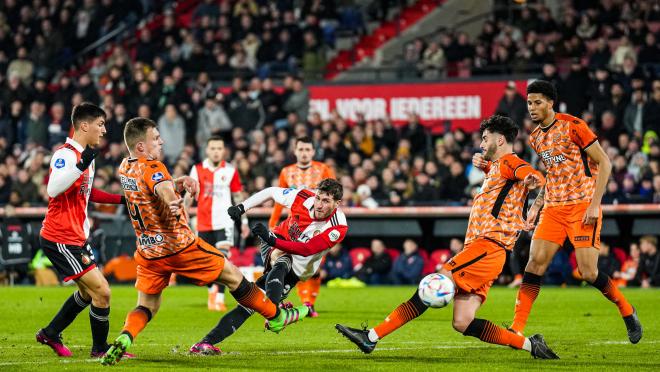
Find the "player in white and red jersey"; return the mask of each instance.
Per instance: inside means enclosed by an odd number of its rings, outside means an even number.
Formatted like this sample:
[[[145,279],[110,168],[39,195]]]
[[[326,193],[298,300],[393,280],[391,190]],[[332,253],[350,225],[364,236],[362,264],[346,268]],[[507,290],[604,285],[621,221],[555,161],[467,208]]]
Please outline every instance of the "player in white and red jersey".
[[[298,282],[312,277],[319,269],[322,259],[333,246],[339,243],[345,238],[348,228],[346,217],[338,207],[343,195],[343,188],[338,181],[329,178],[321,181],[314,192],[307,189],[290,189],[271,187],[254,194],[243,203],[229,208],[228,213],[234,220],[238,220],[248,210],[272,199],[290,209],[291,212],[286,220],[277,226],[270,232],[266,226],[259,223],[253,227],[252,232],[262,240],[261,250],[266,268],[263,276],[255,284],[266,291],[266,295],[273,303],[280,304]],[[201,354],[216,354],[221,351],[213,345],[230,336],[252,315],[253,311],[239,305],[223,317],[215,328],[208,333],[201,341],[191,347],[190,352]]]
[[[243,202],[242,185],[237,170],[233,165],[225,161],[225,146],[224,141],[221,137],[213,136],[207,141],[206,150],[207,157],[204,161],[193,166],[190,176],[199,182],[200,190],[197,202],[197,229],[199,237],[218,248],[225,256],[229,257],[230,249],[234,244],[234,222],[227,213],[228,208],[235,203]],[[226,311],[224,300],[225,286],[214,283],[209,286],[208,301],[208,309],[214,311]],[[244,239],[249,235],[248,219],[243,217],[241,234]]]
[[[95,168],[94,161],[100,139],[106,132],[105,125],[106,114],[101,108],[90,103],[83,103],[73,108],[72,121],[74,130],[73,138],[67,138],[66,143],[57,149],[51,159],[47,189],[49,200],[47,211],[40,234],[40,242],[44,252],[60,275],[67,281],[72,280],[76,282],[78,290],[68,298],[48,326],[39,330],[36,336],[37,341],[51,347],[59,356],[70,357],[73,353],[61,342],[61,333],[76,317],[81,311],[91,303],[91,307],[89,312],[93,342],[91,354],[95,358],[103,355],[109,347],[106,340],[108,334],[109,322],[110,289],[107,281],[97,268],[91,248],[87,241],[90,228],[87,216],[88,201],[103,203],[120,204],[123,199],[120,195],[109,194],[92,188]]]

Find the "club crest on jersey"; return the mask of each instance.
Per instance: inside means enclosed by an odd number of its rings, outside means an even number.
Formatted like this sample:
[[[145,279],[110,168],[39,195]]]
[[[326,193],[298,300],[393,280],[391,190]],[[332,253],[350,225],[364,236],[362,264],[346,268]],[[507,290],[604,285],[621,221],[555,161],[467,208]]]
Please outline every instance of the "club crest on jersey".
[[[65,160],[63,158],[59,158],[55,160],[54,167],[58,169],[60,169],[64,167],[65,165]]]
[[[157,172],[153,174],[151,178],[153,182],[154,181],[157,182],[163,179],[164,177],[163,173],[161,172]]]
[[[332,230],[328,235],[329,239],[333,242],[337,241],[340,237],[340,232],[336,230]]]
[[[543,160],[547,168],[554,164],[558,164],[563,162],[566,161],[566,157],[562,154],[556,155],[552,155],[553,151],[554,150],[548,150],[540,153],[540,156]]]

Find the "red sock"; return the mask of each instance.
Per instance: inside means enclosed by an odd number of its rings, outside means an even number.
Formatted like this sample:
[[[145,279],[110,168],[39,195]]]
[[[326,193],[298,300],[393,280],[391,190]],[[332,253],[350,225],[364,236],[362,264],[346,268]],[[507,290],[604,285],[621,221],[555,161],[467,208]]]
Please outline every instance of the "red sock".
[[[511,328],[522,333],[525,327],[533,304],[540,290],[541,280],[541,276],[529,272],[525,272],[523,278],[523,279],[516,298],[514,319]]]

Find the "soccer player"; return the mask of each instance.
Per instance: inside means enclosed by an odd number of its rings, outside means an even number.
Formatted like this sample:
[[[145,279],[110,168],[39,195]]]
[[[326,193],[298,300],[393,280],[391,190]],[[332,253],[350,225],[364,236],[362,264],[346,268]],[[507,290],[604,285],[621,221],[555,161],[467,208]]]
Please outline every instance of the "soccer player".
[[[542,160],[547,171],[547,184],[540,192],[527,214],[526,229],[531,231],[538,216],[539,220],[533,235],[529,258],[517,296],[512,330],[522,333],[524,329],[532,306],[540,290],[542,277],[556,252],[568,237],[574,246],[579,271],[583,278],[617,306],[626,326],[630,342],[638,343],[642,336],[642,327],[636,312],[607,274],[598,271],[598,261],[602,220],[601,200],[611,172],[611,163],[599,143],[596,136],[584,121],[571,115],[555,112],[552,107],[557,98],[555,87],[547,81],[537,80],[527,87],[527,105],[531,118],[537,125],[530,135],[530,145]]]
[[[224,140],[220,137],[214,136],[207,139],[206,152],[207,158],[201,163],[195,165],[192,169],[190,175],[193,179],[199,182],[200,189],[197,203],[198,207],[197,224],[198,236],[203,240],[215,246],[227,257],[234,242],[234,222],[227,213],[227,209],[232,205],[232,201],[237,204],[243,201],[242,187],[238,173],[235,167],[225,161],[225,147]],[[224,300],[225,285],[213,283],[209,286],[208,301],[208,309],[212,311],[226,311]],[[244,217],[241,221],[241,234],[244,238],[249,235],[248,219]]]
[[[324,163],[312,160],[315,153],[312,138],[305,136],[296,139],[294,154],[296,158],[296,163],[283,168],[280,174],[279,181],[279,187],[300,189],[305,188],[314,189],[320,181],[326,178],[336,178],[333,170]],[[302,302],[310,308],[309,316],[314,317],[319,316],[314,307],[321,285],[321,281],[320,274],[317,273],[309,279],[298,283],[297,290],[298,294]],[[269,228],[273,228],[278,224],[281,214],[283,208],[281,204],[276,203],[269,221]]]
[[[257,280],[257,285],[266,291],[266,295],[273,303],[280,304],[282,300],[288,296],[290,290],[301,280],[305,280],[318,273],[323,258],[332,247],[343,240],[348,230],[346,217],[338,207],[343,195],[343,189],[340,183],[332,178],[321,180],[315,192],[305,189],[290,189],[271,187],[256,193],[239,205],[229,208],[228,214],[237,221],[246,211],[271,199],[290,208],[291,212],[286,220],[274,228],[272,234],[264,224],[256,224],[252,230],[255,235],[260,237],[262,241],[261,250],[266,268],[264,275]],[[221,353],[220,349],[213,345],[232,335],[254,312],[241,304],[223,317],[215,328],[208,333],[201,341],[191,347],[190,352],[195,354],[216,355]]]
[[[134,256],[138,265],[136,285],[138,292],[138,306],[127,315],[123,330],[101,361],[105,365],[112,365],[119,361],[137,336],[157,312],[161,302],[161,293],[167,287],[171,273],[177,273],[192,279],[197,285],[204,285],[216,281],[227,286],[237,302],[265,317],[271,330],[278,332],[288,325],[298,320],[299,314],[305,314],[309,310],[304,306],[294,309],[280,309],[273,303],[252,283],[246,280],[238,269],[217,249],[195,235],[188,226],[188,218],[183,206],[183,199],[181,195],[184,191],[196,196],[199,190],[199,184],[188,175],[173,180],[164,164],[157,160],[161,153],[163,143],[155,123],[150,119],[138,117],[127,121],[124,130],[124,138],[130,157],[123,160],[118,173],[126,197],[128,209],[137,238],[137,249]]]
[[[474,154],[473,164],[487,173],[479,194],[475,196],[469,219],[464,249],[442,266],[440,273],[452,279],[457,289],[454,299],[453,328],[464,335],[478,338],[483,341],[529,351],[534,358],[558,359],[557,355],[548,347],[540,334],[527,338],[498,326],[487,320],[474,317],[486,298],[490,287],[501,271],[506,259],[506,250],[512,249],[524,224],[522,213],[528,190],[541,186],[545,181],[541,174],[513,153],[512,146],[518,131],[516,124],[509,117],[494,115],[481,123],[482,142],[480,146],[484,154]],[[371,353],[379,340],[420,315],[428,309],[416,290],[411,299],[400,305],[381,323],[369,330],[356,329],[337,324],[336,329],[366,353]]]
[[[47,189],[49,197],[48,207],[40,235],[40,243],[43,251],[50,260],[57,271],[66,281],[74,280],[78,288],[64,303],[59,311],[47,326],[39,330],[36,336],[37,341],[51,347],[60,357],[70,357],[73,353],[62,343],[61,332],[70,325],[80,312],[91,304],[89,315],[93,344],[91,351],[91,357],[98,357],[104,354],[108,348],[107,339],[109,327],[108,319],[110,311],[110,290],[108,282],[97,267],[91,247],[88,242],[90,226],[87,216],[88,202],[119,204],[123,201],[120,195],[108,194],[100,190],[92,188],[95,169],[94,159],[98,153],[97,147],[101,138],[106,132],[105,126],[106,114],[101,108],[86,102],[73,107],[72,118],[73,136],[55,151],[51,159]]]

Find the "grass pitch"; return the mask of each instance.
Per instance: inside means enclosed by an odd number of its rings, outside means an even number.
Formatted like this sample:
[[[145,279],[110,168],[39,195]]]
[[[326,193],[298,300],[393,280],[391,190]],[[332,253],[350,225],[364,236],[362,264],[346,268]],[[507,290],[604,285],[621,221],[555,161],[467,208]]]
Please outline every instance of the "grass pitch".
[[[263,330],[263,319],[256,314],[234,335],[220,345],[225,354],[217,357],[189,356],[186,350],[216,324],[222,314],[206,310],[206,288],[179,286],[166,289],[161,310],[137,339],[130,352],[137,354],[137,359],[123,360],[114,367],[102,367],[97,360],[89,358],[91,339],[87,310],[64,332],[64,340],[74,354],[74,358],[59,358],[47,347],[35,342],[35,333],[48,322],[72,291],[73,287],[55,288],[17,287],[0,289],[0,369],[5,371],[46,369],[51,370],[164,370],[205,370],[209,369],[314,371],[327,370],[396,370],[400,371],[431,370],[535,370],[544,369],[567,370],[660,370],[660,290],[626,289],[624,293],[637,309],[644,327],[644,337],[638,345],[628,343],[624,324],[615,307],[593,288],[559,288],[543,287],[531,315],[526,333],[543,333],[548,343],[563,359],[555,361],[534,360],[525,352],[481,342],[453,331],[450,323],[452,308],[432,309],[380,342],[373,354],[365,355],[335,331],[334,324],[341,323],[356,327],[366,321],[373,327],[400,303],[411,297],[413,287],[372,287],[360,289],[322,289],[317,305],[321,317],[293,325],[278,335]],[[511,321],[516,290],[495,287],[478,315],[499,324]],[[129,286],[113,286],[109,341],[118,335],[126,314],[136,303],[136,290]],[[293,302],[299,302],[294,293]]]

